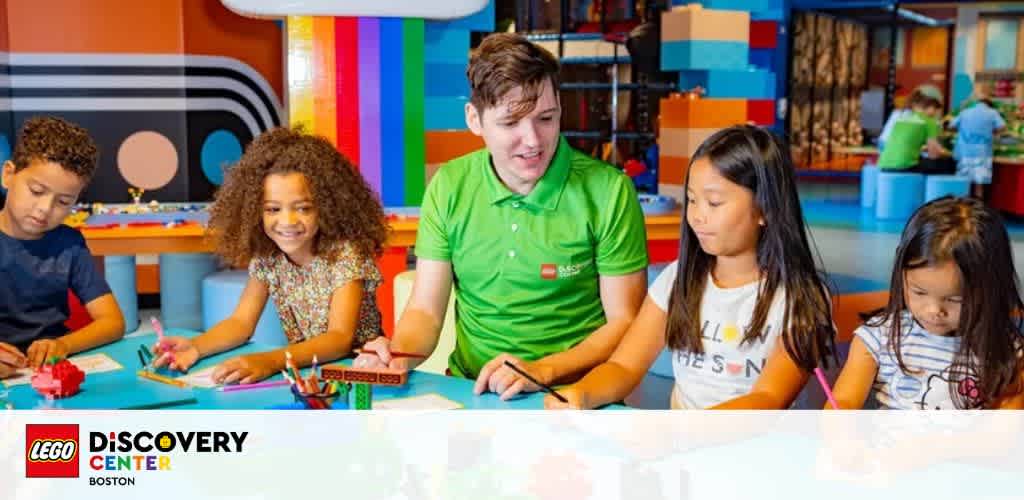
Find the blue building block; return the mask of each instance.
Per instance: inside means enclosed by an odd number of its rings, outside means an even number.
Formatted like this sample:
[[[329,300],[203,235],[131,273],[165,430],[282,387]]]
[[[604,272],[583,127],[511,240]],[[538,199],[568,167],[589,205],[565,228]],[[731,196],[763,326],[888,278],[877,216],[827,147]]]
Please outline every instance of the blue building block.
[[[434,63],[427,62],[425,66],[424,76],[425,84],[425,97],[468,97],[470,92],[468,80],[466,76],[466,63],[458,64]]]
[[[699,3],[708,9],[731,10],[735,10],[752,12],[770,9],[770,8],[777,7],[776,3],[780,3],[781,0],[685,0],[673,0],[673,5],[685,5],[691,3]]]
[[[662,71],[703,70],[746,70],[749,65],[749,44],[743,42],[727,41],[685,40],[683,41],[668,41],[662,42],[661,67]]]
[[[875,210],[876,217],[880,219],[905,219],[909,217],[923,203],[925,183],[923,174],[913,173],[904,173],[881,170],[878,175]]]
[[[924,202],[926,203],[933,200],[947,195],[960,196],[967,196],[970,191],[970,181],[968,178],[954,175],[927,175],[925,182],[925,187]]]
[[[428,26],[433,25],[450,29],[462,29],[471,31],[490,32],[495,31],[495,0],[489,0],[487,6],[480,11],[467,17],[443,21],[429,20],[424,23]]]
[[[749,55],[749,62],[751,66],[770,71],[775,71],[775,66],[776,54],[777,50],[774,48],[751,48]]]
[[[679,81],[680,89],[689,89],[699,85],[705,89],[707,98],[716,98],[775,99],[776,82],[774,73],[760,70],[733,71],[729,70],[714,70],[708,71],[698,70],[696,71],[681,71]]]
[[[461,64],[464,68],[468,62],[470,47],[470,31],[465,29],[448,28],[429,21],[425,23],[424,38],[424,58],[426,63],[442,63]]]
[[[465,105],[468,101],[468,97],[426,97],[424,101],[425,130],[463,130],[467,128],[465,117]]]
[[[861,169],[860,188],[860,205],[866,208],[875,207],[879,169],[877,166],[865,164]]]
[[[786,16],[784,8],[772,8],[770,9],[751,12],[751,20],[758,21],[786,21]]]

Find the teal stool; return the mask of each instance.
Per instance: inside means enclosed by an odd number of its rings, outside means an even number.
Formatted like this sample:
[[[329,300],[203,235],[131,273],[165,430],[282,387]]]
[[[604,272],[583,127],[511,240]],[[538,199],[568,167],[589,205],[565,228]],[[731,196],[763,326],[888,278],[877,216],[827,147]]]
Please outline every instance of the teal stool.
[[[867,208],[874,207],[876,199],[877,187],[879,170],[877,166],[865,164],[861,169],[860,186],[860,206]]]
[[[136,275],[136,260],[134,255],[104,257],[104,272],[105,278],[123,315],[125,323],[125,333],[133,332],[138,329],[139,323],[138,312],[138,301]]]
[[[925,183],[925,187],[924,202],[926,203],[933,200],[947,195],[958,196],[968,196],[970,189],[970,182],[968,178],[954,175],[927,175]]]
[[[189,254],[160,254],[159,265],[162,321],[165,327],[193,330],[199,330],[202,325],[201,287],[203,278],[217,270],[217,258],[210,254],[191,253]]]
[[[907,173],[880,171],[878,175],[875,214],[878,219],[902,219],[909,218],[918,207],[923,203],[925,183],[924,175],[916,173]]]
[[[231,315],[237,306],[248,279],[248,273],[244,271],[223,271],[209,275],[202,280],[202,331],[208,330],[216,324]],[[281,324],[277,310],[272,299],[269,299],[261,315],[250,341],[276,347],[287,346],[287,340]]]

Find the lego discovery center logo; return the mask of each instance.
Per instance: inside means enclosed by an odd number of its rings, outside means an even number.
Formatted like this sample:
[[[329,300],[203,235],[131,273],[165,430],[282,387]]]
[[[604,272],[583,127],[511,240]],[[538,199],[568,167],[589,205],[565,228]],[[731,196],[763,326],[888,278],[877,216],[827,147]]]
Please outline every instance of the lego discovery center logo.
[[[97,473],[115,473],[111,476],[92,476],[88,478],[90,486],[131,486],[135,484],[134,473],[172,471],[172,454],[191,453],[242,453],[249,432],[193,431],[168,431],[148,432],[109,431],[105,432],[88,432],[88,456],[85,460],[91,470]],[[80,444],[78,424],[26,424],[26,478],[78,478],[80,469]]]

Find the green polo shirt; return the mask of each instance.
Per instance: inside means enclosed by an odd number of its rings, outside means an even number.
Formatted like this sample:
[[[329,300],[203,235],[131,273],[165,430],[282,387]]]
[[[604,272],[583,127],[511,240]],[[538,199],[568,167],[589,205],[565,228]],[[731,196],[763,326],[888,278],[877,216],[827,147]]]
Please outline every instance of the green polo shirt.
[[[913,167],[919,163],[922,149],[929,139],[937,137],[941,129],[935,119],[915,111],[897,120],[894,124],[888,140],[886,141],[878,161],[878,167],[890,170],[901,170]]]
[[[648,264],[644,220],[632,182],[616,168],[576,151],[562,138],[549,168],[529,195],[518,195],[503,185],[491,166],[489,151],[482,149],[446,163],[434,176],[424,194],[415,251],[418,258],[452,262],[456,300],[456,347],[449,359],[449,368],[455,376],[474,378],[485,364],[503,351],[530,361],[570,349],[606,322],[599,291],[599,275],[611,276],[624,275],[644,269]]]

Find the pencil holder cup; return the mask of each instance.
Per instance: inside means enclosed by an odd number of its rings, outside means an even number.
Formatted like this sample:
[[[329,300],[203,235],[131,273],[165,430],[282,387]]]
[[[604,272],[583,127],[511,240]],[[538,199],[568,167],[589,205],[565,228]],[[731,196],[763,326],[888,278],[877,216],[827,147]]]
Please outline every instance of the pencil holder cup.
[[[338,391],[329,389],[327,393],[309,394],[305,394],[301,392],[292,384],[291,390],[295,398],[296,402],[302,404],[307,409],[331,409],[339,395]]]

